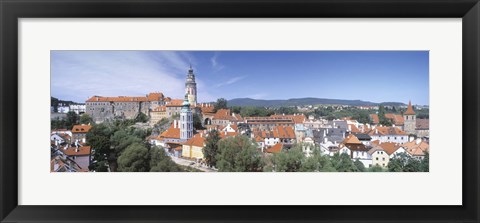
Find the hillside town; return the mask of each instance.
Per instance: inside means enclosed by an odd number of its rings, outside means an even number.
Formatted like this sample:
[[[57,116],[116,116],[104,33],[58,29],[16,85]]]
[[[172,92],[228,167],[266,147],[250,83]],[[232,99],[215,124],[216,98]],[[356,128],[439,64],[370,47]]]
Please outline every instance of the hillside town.
[[[417,117],[417,113],[427,108],[419,106],[414,106],[410,100],[406,106],[396,106],[394,111],[383,105],[365,106],[337,105],[303,105],[294,107],[289,110],[270,109],[266,115],[246,115],[243,107],[228,107],[228,102],[224,99],[213,102],[198,102],[195,74],[191,66],[186,75],[185,89],[177,89],[185,93],[183,98],[171,98],[160,92],[152,92],[142,96],[92,96],[82,104],[59,107],[52,110],[52,127],[50,136],[51,146],[51,172],[60,172],[125,171],[130,172],[171,171],[211,172],[224,171],[228,172],[239,171],[248,172],[267,171],[271,172],[292,171],[318,172],[327,171],[349,172],[428,171],[429,141],[429,121],[428,116]],[[314,112],[323,109],[335,111],[348,109],[365,112],[362,119],[353,116],[329,117]],[[408,166],[426,166],[421,168]],[[57,113],[65,114],[59,117]],[[229,151],[234,147],[239,149]]]

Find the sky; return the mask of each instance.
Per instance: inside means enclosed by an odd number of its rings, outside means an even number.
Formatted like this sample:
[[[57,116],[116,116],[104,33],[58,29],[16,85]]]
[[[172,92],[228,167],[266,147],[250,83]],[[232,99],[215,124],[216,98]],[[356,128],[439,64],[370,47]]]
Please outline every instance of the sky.
[[[240,98],[269,99],[285,99],[309,97],[360,100],[375,102],[399,102],[425,105],[429,105],[429,51],[424,51],[51,51],[51,95],[62,100],[69,100],[83,103],[92,95],[109,96],[143,96],[151,92],[162,92],[165,96],[173,98],[183,98],[185,91],[185,80],[190,64],[194,70],[197,84],[198,102],[210,102],[222,97],[227,99]]]

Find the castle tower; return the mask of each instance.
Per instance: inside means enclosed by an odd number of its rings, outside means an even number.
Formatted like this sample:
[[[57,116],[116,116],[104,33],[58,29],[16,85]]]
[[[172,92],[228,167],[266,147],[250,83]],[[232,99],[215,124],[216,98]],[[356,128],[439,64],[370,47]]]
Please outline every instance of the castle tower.
[[[185,85],[186,94],[188,95],[188,100],[191,105],[195,107],[197,102],[197,91],[195,79],[195,75],[191,66],[190,65],[190,69],[188,71],[187,77]]]
[[[406,111],[403,115],[404,121],[404,131],[410,134],[416,134],[416,130],[415,132],[416,126],[416,113],[415,113],[411,104],[411,102],[410,100]]]
[[[185,97],[184,101],[182,105],[182,109],[180,113],[180,120],[179,125],[180,123],[180,141],[186,141],[191,138],[192,138],[193,134],[193,117],[192,112],[190,108],[190,104],[188,98],[188,94],[186,94]]]

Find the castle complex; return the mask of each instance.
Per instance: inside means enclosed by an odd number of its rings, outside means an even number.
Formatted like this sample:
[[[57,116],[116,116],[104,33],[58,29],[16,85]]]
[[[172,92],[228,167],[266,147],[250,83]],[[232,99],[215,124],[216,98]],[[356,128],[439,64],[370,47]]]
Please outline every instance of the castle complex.
[[[190,118],[191,114],[190,106],[196,107],[197,103],[197,92],[195,78],[192,67],[188,71],[185,87],[185,99],[188,102],[178,103],[179,100],[166,97],[161,92],[150,93],[144,96],[137,97],[125,96],[108,97],[98,96],[93,96],[86,101],[86,113],[91,116],[94,121],[98,123],[111,119],[117,118],[124,119],[134,119],[141,113],[151,117],[153,112],[166,110],[165,115],[168,117],[178,114],[182,115],[185,111],[187,104],[190,111]],[[187,113],[185,117],[189,117]]]

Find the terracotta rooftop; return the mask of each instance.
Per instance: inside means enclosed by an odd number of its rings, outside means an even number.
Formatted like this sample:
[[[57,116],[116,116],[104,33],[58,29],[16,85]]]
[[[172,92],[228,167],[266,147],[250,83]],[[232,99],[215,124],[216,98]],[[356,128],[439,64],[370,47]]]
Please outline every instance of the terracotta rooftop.
[[[165,105],[167,106],[165,107],[182,107],[183,105],[183,101],[185,100],[181,99],[171,99],[169,103]]]
[[[296,114],[292,115],[272,115],[269,117],[278,118],[286,118],[291,119],[293,120],[295,124],[303,124],[305,122],[306,118],[304,114]]]
[[[373,123],[376,124],[380,123],[379,122],[379,118],[377,114],[370,114],[370,118],[371,118]]]
[[[77,147],[69,147],[66,149],[61,149],[61,150],[65,155],[70,156],[81,156],[90,155],[91,147],[89,146],[81,146],[80,148],[79,146],[77,150]]]
[[[177,123],[176,129],[175,127],[173,123],[172,123],[169,128],[157,137],[158,138],[172,138],[179,139],[180,137],[180,129]]]
[[[386,142],[384,142],[378,145],[380,147],[389,155],[393,154],[399,147],[400,149],[400,145],[396,144],[398,143]]]
[[[429,128],[429,119],[416,119],[416,129],[421,130],[428,130]]]
[[[203,148],[205,144],[205,138],[201,135],[203,134],[195,134],[194,136],[184,143],[184,145],[194,146],[198,147],[202,147]]]
[[[273,146],[267,149],[266,150],[267,153],[277,153],[282,151],[282,149],[283,145],[280,143],[278,143]]]
[[[417,113],[415,113],[411,104],[411,102],[410,100],[406,111],[404,114],[405,115],[414,115]]]
[[[87,125],[83,124],[81,125],[74,125],[72,128],[72,133],[85,133],[89,132],[92,127],[91,125]]]

